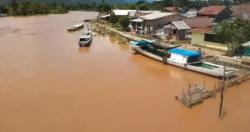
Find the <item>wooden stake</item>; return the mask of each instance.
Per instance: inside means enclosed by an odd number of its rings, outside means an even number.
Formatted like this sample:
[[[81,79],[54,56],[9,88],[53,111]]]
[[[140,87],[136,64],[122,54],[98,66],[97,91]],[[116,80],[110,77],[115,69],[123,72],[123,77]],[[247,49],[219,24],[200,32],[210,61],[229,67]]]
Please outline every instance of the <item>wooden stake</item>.
[[[224,70],[223,73],[224,71],[223,81],[223,85],[220,89],[220,98],[221,96],[220,100],[219,113],[219,117],[222,121],[223,120],[224,114],[224,91],[226,86],[227,76],[225,81],[225,76],[226,74],[225,73],[226,69],[224,64]]]

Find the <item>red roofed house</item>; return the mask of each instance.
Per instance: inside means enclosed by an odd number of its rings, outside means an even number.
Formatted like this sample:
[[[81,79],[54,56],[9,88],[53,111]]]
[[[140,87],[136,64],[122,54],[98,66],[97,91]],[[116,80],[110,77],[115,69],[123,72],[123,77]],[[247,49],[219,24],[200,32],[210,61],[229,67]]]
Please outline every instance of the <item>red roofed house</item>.
[[[227,49],[226,45],[225,45],[219,41],[218,41],[216,36],[214,32],[213,34],[213,19],[208,17],[197,17],[193,18],[187,18],[182,20],[185,22],[190,28],[191,26],[192,31],[191,40],[191,44],[198,45],[205,47],[211,48],[223,51],[226,51]]]
[[[235,17],[240,17],[241,18],[250,20],[250,3],[244,3],[246,4],[241,4],[237,6],[233,6],[232,9],[232,13],[233,11],[232,16]]]
[[[173,6],[169,7],[165,7],[164,10],[164,11],[177,13],[183,10],[181,9],[183,8],[175,7],[177,6]]]
[[[231,13],[230,9],[225,6],[207,6],[209,7],[204,7],[198,12],[197,16],[203,16],[203,17],[205,16],[211,18],[215,19],[214,20],[214,22],[219,22],[228,18],[230,18]]]

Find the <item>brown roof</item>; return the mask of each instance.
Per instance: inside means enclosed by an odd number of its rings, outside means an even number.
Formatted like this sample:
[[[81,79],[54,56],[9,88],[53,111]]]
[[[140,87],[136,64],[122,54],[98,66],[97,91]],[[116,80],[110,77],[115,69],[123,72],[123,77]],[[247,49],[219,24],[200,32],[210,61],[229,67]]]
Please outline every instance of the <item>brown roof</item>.
[[[205,29],[213,27],[213,20],[211,18],[207,17],[196,17],[192,18],[187,18],[183,19],[184,22],[190,27],[192,28],[190,29]]]
[[[173,6],[171,7],[167,7],[163,8],[167,11],[172,12],[178,12],[182,9],[181,8]]]
[[[233,14],[232,12],[232,16],[237,17],[242,17],[246,18],[244,17],[250,18],[250,3],[245,3],[247,4],[241,4],[237,6],[233,6],[232,8]]]
[[[207,16],[215,16],[222,12],[226,7],[224,6],[209,6],[207,7],[203,7],[198,13],[198,15]]]

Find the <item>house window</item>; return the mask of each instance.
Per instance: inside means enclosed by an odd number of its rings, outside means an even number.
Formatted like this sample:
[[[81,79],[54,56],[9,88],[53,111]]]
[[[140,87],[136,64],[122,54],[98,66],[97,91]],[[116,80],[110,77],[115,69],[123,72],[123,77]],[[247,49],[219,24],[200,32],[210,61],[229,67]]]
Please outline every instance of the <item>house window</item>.
[[[216,35],[216,34],[209,33],[205,33],[204,40],[210,42],[221,43],[225,43],[217,36]]]

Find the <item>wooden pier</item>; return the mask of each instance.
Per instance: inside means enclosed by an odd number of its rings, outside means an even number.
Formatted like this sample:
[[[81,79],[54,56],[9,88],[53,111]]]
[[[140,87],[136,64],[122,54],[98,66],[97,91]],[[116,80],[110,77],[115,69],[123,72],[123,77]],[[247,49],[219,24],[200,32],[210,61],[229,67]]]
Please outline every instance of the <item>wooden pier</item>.
[[[178,100],[186,106],[190,108],[195,105],[202,103],[205,99],[212,97],[215,97],[215,95],[214,91],[211,91],[207,90],[204,84],[202,85],[197,85],[191,86],[191,84],[190,84],[188,89],[185,92],[183,89],[183,93],[182,95],[179,99],[178,95],[176,98]]]

